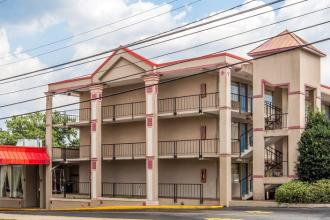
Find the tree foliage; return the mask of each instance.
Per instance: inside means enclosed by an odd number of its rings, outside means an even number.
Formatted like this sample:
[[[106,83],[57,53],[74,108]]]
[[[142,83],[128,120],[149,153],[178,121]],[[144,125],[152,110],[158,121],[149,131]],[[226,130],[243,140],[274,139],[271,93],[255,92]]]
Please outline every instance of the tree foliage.
[[[15,145],[19,139],[34,139],[39,138],[45,143],[45,113],[34,113],[26,116],[20,116],[14,117],[10,119],[5,122],[6,130],[0,130],[0,144],[7,145]],[[57,147],[66,146],[78,145],[79,143],[78,134],[76,129],[70,128],[57,128],[53,127],[53,146]],[[54,116],[54,120],[60,121],[63,116],[55,112]]]
[[[314,181],[322,179],[330,179],[330,123],[324,114],[319,112],[314,113],[310,113],[308,117],[305,130],[302,134],[301,138],[299,142],[299,155],[297,167],[298,175],[300,180],[309,181]]]

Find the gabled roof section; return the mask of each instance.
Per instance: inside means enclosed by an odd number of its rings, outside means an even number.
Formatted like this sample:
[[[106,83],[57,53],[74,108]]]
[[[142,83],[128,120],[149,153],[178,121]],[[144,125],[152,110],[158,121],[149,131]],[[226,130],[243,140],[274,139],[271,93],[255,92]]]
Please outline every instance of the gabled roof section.
[[[286,30],[272,38],[268,40],[259,46],[248,53],[249,56],[255,57],[267,55],[279,52],[308,44],[306,41],[297,35],[287,30]],[[312,45],[309,45],[305,47],[302,47],[302,49],[310,52],[318,56],[323,57],[327,55],[325,54]]]

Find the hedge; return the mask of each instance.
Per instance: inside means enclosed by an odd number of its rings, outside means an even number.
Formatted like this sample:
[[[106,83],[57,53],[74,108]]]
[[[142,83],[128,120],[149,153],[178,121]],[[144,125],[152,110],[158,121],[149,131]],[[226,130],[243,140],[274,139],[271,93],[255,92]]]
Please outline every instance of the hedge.
[[[303,181],[298,180],[294,180],[284,184],[277,188],[275,194],[275,198],[276,202],[281,203],[330,203],[330,179],[325,179],[310,183]]]

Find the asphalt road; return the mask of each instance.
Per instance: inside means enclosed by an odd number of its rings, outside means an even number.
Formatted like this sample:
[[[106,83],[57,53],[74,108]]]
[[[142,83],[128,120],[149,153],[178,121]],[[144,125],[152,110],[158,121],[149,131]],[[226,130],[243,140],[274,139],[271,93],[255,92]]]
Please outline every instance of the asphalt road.
[[[70,220],[75,219],[118,219],[139,219],[168,220],[184,220],[188,219],[205,220],[253,220],[257,219],[276,220],[302,220],[306,219],[310,220],[319,219],[330,219],[330,209],[322,208],[324,209],[316,208],[311,209],[293,208],[223,208],[225,209],[213,210],[171,210],[167,211],[163,210],[128,211],[55,211],[41,211],[43,212],[30,211],[0,212],[0,219],[12,219],[23,220],[31,219],[35,220],[48,219]]]

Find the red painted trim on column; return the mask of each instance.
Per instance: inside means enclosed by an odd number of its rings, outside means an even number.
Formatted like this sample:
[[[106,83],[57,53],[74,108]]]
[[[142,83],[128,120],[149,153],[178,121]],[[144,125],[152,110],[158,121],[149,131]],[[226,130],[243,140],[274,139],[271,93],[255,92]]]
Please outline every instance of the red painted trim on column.
[[[304,95],[305,97],[305,93],[300,91],[294,91],[287,94],[290,95]]]
[[[264,175],[253,175],[253,178],[264,178]]]
[[[264,128],[254,128],[253,131],[255,132],[264,131]]]
[[[288,129],[305,129],[305,127],[303,126],[297,125],[293,125],[295,126],[289,126]]]

